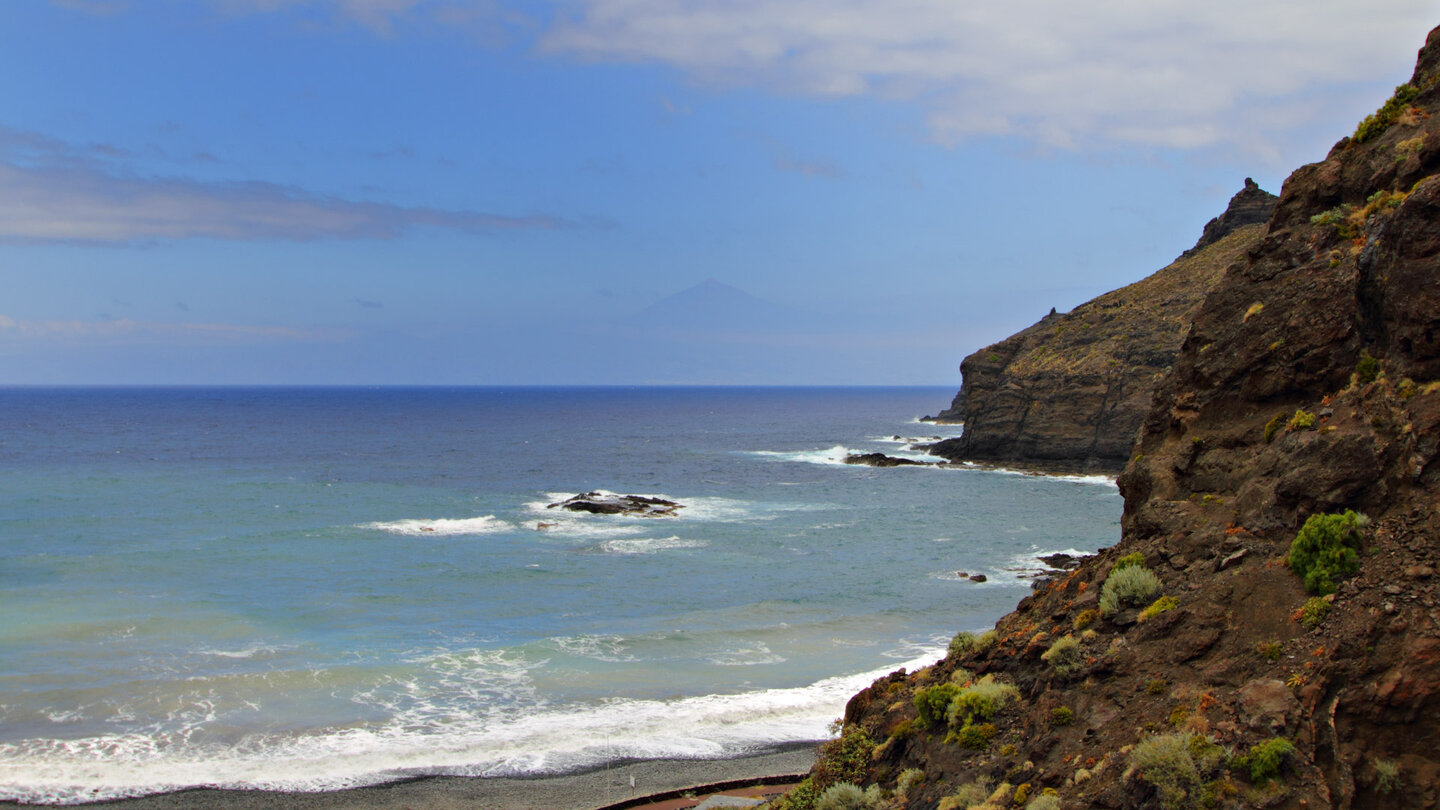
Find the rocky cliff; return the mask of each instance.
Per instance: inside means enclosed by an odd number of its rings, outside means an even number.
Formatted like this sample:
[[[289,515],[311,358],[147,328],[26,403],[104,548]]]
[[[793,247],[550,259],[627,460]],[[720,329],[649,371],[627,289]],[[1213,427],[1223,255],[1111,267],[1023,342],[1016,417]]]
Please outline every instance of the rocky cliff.
[[[1096,298],[1064,314],[1051,313],[1034,326],[966,357],[961,365],[963,386],[951,407],[935,418],[940,422],[964,422],[964,435],[934,445],[930,452],[952,461],[970,460],[1030,464],[1052,468],[1119,470],[1128,458],[1137,431],[1149,407],[1156,382],[1172,364],[1193,311],[1228,266],[1257,242],[1277,198],[1246,179],[1244,189],[1234,196],[1224,213],[1207,224],[1198,243],[1167,267],[1138,282]]]
[[[1262,238],[1229,268],[1197,309],[1170,372],[1161,380],[1119,483],[1125,499],[1122,541],[1027,597],[988,634],[957,636],[948,656],[930,668],[884,677],[849,701],[841,736],[825,746],[809,782],[784,802],[796,809],[843,780],[873,787],[849,806],[924,808],[1432,808],[1440,804],[1440,608],[1435,570],[1440,542],[1440,176],[1440,35],[1437,28],[1421,50],[1414,78],[1321,162],[1301,168],[1287,180]]]

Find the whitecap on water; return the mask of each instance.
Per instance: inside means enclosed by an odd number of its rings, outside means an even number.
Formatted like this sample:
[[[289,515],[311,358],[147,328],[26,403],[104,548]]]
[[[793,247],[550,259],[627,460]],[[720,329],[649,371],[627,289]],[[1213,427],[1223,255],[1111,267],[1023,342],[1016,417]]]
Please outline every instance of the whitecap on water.
[[[766,645],[762,643],[757,643],[719,652],[706,656],[706,660],[713,664],[721,666],[753,666],[783,663],[788,659],[775,653]]]
[[[231,659],[267,659],[273,657],[283,648],[271,645],[258,644],[239,649],[230,650],[203,648],[195,651],[201,655]]]
[[[600,548],[609,553],[631,555],[654,554],[665,550],[702,548],[708,545],[705,541],[684,539],[677,536],[672,536],[665,538],[651,538],[619,539],[609,540],[601,543]]]
[[[415,537],[434,536],[487,535],[513,531],[513,525],[492,515],[455,519],[447,518],[423,519],[405,519],[393,521],[360,524],[358,528]]]
[[[575,636],[555,637],[546,640],[562,651],[571,655],[612,663],[638,661],[636,657],[628,652],[629,644],[623,636],[612,634],[601,635],[591,634],[584,634]]]
[[[848,448],[842,445],[836,445],[826,449],[820,449],[785,451],[771,451],[767,450],[749,451],[743,451],[745,454],[776,461],[795,462],[830,465],[843,465],[847,456],[863,452]]]

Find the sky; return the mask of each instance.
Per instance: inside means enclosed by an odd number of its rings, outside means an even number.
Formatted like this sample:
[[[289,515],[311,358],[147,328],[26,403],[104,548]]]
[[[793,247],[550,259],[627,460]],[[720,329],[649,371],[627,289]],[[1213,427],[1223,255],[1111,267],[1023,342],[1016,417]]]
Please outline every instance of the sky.
[[[958,385],[961,358],[1040,319],[1159,270],[1191,245],[1249,176],[1274,193],[1294,168],[1318,160],[1407,78],[1440,4],[1415,0],[1149,0],[884,0],[2,0],[0,33],[0,384],[811,385]]]

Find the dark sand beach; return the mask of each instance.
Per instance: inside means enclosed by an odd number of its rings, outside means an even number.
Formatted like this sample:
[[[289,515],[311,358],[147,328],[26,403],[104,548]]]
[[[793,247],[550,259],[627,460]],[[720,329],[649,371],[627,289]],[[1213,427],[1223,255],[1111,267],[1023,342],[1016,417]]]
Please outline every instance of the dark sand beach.
[[[630,799],[724,783],[806,773],[815,761],[815,743],[800,743],[754,756],[720,760],[654,760],[621,764],[597,771],[538,778],[497,778],[429,777],[369,787],[325,793],[294,793],[263,791],[199,789],[81,805],[86,808],[114,808],[118,810],[325,810],[354,809],[361,810],[519,810],[526,807],[549,810],[593,810],[626,802]]]

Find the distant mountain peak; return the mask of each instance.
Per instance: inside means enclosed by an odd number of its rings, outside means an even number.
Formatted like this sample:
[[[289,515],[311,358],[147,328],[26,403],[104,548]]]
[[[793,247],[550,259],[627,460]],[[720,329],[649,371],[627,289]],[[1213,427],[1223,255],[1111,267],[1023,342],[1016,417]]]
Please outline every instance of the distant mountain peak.
[[[633,316],[632,320],[644,326],[691,329],[732,328],[753,329],[779,325],[787,315],[782,307],[757,297],[741,289],[712,278],[707,278],[697,284],[670,295],[642,309]]]

